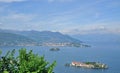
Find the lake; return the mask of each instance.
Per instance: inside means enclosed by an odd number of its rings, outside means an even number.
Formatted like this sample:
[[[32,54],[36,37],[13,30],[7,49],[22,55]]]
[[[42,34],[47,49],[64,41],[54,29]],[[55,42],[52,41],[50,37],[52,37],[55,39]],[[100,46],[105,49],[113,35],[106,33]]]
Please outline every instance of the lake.
[[[57,61],[57,65],[54,70],[55,73],[120,73],[120,47],[119,43],[115,42],[106,42],[108,43],[104,42],[99,43],[97,42],[89,42],[89,44],[93,47],[83,48],[67,47],[59,47],[60,49],[60,51],[50,51],[49,49],[53,47],[49,47],[35,46],[30,46],[24,47],[18,46],[20,47],[16,46],[12,47],[8,46],[0,47],[0,48],[3,52],[4,55],[8,50],[16,49],[17,50],[21,48],[27,48],[27,50],[31,50],[32,49],[34,53],[36,53],[42,56],[44,55],[46,60],[50,62],[53,62],[55,60]],[[94,61],[104,63],[108,65],[109,67],[110,68],[105,70],[97,69],[87,69],[81,68],[69,67],[65,67],[64,64],[69,63],[73,62],[71,61],[79,61],[83,62],[88,61]],[[16,54],[17,56],[17,53]]]

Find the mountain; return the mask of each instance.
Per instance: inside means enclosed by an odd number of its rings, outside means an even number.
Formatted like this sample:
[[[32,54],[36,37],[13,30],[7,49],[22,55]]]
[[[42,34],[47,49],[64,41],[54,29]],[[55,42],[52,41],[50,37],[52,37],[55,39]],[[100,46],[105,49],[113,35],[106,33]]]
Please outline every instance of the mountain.
[[[0,46],[8,45],[9,46],[17,45],[26,44],[30,44],[35,42],[35,41],[27,37],[21,35],[10,33],[4,32],[0,32]]]
[[[3,41],[6,43],[10,42],[12,44],[16,43],[16,44],[20,45],[20,44],[24,45],[22,44],[28,45],[32,45],[30,44],[34,45],[38,45],[53,46],[77,46],[77,47],[81,46],[81,44],[82,42],[76,39],[71,37],[68,35],[61,34],[60,32],[43,31],[33,31],[35,30],[29,31],[22,31],[8,30],[0,30],[0,42],[4,42]]]
[[[43,31],[40,31],[42,32],[31,30],[33,31],[18,31],[13,33],[21,35],[31,38],[40,43],[44,43],[42,42],[47,43],[49,42],[54,43],[63,43],[67,42],[72,43],[80,43],[82,42],[78,40],[71,37],[67,35],[64,35],[59,32]]]

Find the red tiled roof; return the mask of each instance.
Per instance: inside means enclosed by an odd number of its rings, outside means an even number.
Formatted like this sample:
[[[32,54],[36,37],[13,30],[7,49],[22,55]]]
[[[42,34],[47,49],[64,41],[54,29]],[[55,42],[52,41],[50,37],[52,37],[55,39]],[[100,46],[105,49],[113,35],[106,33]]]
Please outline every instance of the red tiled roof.
[[[74,64],[78,64],[76,65],[80,64],[84,64],[81,62],[71,62]]]

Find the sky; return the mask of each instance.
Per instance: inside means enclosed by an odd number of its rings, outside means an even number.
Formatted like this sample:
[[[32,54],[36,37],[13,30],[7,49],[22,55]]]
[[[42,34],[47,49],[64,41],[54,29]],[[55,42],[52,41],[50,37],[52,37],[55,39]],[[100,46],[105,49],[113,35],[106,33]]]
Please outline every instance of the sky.
[[[120,34],[120,0],[0,0],[0,29],[22,30],[30,30],[45,31],[49,31],[60,32],[66,34],[95,34],[93,33],[102,34]]]

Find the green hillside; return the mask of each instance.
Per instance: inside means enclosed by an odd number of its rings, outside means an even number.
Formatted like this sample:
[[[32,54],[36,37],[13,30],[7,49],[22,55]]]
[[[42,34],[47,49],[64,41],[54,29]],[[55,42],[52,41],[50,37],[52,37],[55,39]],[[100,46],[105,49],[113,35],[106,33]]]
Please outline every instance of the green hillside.
[[[16,32],[16,34],[22,35],[30,38],[35,40],[36,41],[40,43],[50,43],[48,42],[55,43],[63,43],[67,42],[72,43],[80,43],[82,42],[78,40],[67,35],[62,34],[59,32],[43,31],[39,32],[40,31],[20,31],[22,32],[18,31],[20,32]]]
[[[76,39],[71,37],[68,35],[61,34],[60,32],[43,31],[21,31],[5,30],[0,30],[0,46],[74,46],[81,47],[82,43],[81,45],[82,42]]]
[[[30,39],[27,37],[20,35],[11,33],[1,32],[0,33],[0,45],[9,45],[7,46],[11,45],[12,47],[12,45],[25,44],[34,43],[35,41],[31,39]]]

